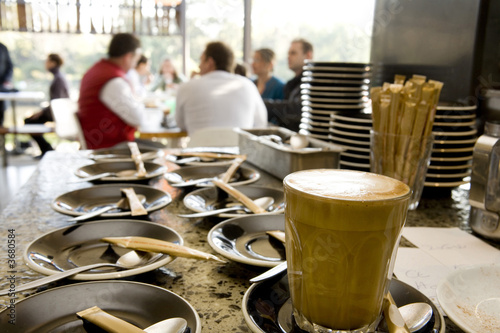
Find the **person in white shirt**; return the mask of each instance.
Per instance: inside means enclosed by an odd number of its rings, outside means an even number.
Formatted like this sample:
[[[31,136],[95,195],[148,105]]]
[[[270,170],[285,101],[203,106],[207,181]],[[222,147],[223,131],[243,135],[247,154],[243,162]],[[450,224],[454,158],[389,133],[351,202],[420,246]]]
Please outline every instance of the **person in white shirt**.
[[[127,73],[127,78],[132,85],[135,96],[142,99],[146,96],[147,90],[146,86],[150,83],[151,79],[150,66],[149,60],[145,55],[141,55],[135,67],[130,69]]]
[[[203,128],[215,127],[222,128],[263,128],[267,126],[267,110],[255,85],[246,78],[232,73],[234,62],[234,54],[228,46],[221,42],[210,42],[206,47],[200,58],[200,77],[180,85],[177,96],[175,116],[178,127],[186,131],[190,135]]]

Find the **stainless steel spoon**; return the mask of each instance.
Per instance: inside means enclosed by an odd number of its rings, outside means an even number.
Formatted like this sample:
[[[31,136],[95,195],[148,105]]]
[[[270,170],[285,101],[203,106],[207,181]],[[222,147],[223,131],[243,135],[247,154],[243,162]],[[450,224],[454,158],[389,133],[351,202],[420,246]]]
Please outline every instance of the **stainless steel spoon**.
[[[126,159],[131,160],[130,155],[124,155],[126,154],[121,155],[115,154],[100,154],[102,155],[96,154],[89,154],[88,157],[97,161],[98,160],[121,160]],[[141,154],[140,155],[141,159],[145,161],[146,160],[150,160],[160,156],[160,153],[157,151],[151,151]]]
[[[75,217],[68,219],[69,222],[74,222],[83,221],[103,214],[110,210],[119,208],[122,209],[127,209],[131,208],[129,207],[127,198],[122,198],[115,204],[109,205],[88,213]],[[144,195],[138,194],[137,193],[137,197],[141,203],[142,205],[145,201],[146,203],[146,197]]]
[[[287,269],[287,262],[285,261],[278,265],[253,278],[249,280],[252,283],[254,283],[269,279],[281,273]]]
[[[195,162],[211,162],[215,160],[211,158],[203,158],[195,156],[180,158],[178,156],[172,155],[167,155],[166,160],[175,163],[179,165],[183,165]]]
[[[152,325],[144,329],[141,329],[130,323],[101,309],[96,306],[93,307],[76,313],[78,314],[76,315],[84,321],[84,329],[87,331],[98,331],[89,325],[98,326],[101,330],[108,332],[133,333],[141,332],[154,333],[184,333],[187,327],[187,322],[184,318],[176,317],[163,320]],[[92,314],[86,312],[92,312]]]
[[[251,213],[251,211],[246,207],[242,205],[236,205],[238,206],[227,207],[225,208],[190,214],[178,214],[179,217],[193,218],[211,216],[220,214],[233,211],[242,210]],[[268,209],[274,202],[274,198],[270,197],[262,197],[254,200],[257,205],[264,209]]]
[[[424,302],[415,302],[402,306],[398,308],[408,328],[412,333],[417,331],[423,328],[429,321],[432,317],[433,313],[432,307],[428,304]],[[389,332],[385,320],[384,320],[379,324],[378,332]]]
[[[223,173],[219,175],[214,177],[200,178],[187,181],[183,181],[185,180],[179,174],[172,172],[174,173],[167,173],[164,175],[165,179],[169,182],[172,187],[179,187],[177,188],[193,186],[198,184],[210,182],[216,178],[220,178],[223,174]],[[234,177],[230,179],[230,182],[236,181],[237,179],[238,178]]]
[[[77,183],[91,181],[100,179],[108,177],[127,178],[131,177],[137,174],[137,170],[120,170],[122,171],[114,172],[106,172],[87,177],[79,179],[80,180],[71,181],[68,183]]]
[[[104,267],[116,267],[129,269],[134,268],[143,264],[157,259],[162,254],[147,252],[142,252],[130,251],[118,258],[117,263],[100,263],[82,266],[53,274],[35,281],[20,285],[15,288],[16,292],[18,292],[34,288],[56,281],[93,269]],[[0,296],[5,295],[13,290],[10,289],[0,290]]]
[[[144,329],[145,332],[150,333],[183,333],[186,329],[187,325],[187,321],[183,318],[175,317],[177,318],[172,318],[166,319],[148,327]]]

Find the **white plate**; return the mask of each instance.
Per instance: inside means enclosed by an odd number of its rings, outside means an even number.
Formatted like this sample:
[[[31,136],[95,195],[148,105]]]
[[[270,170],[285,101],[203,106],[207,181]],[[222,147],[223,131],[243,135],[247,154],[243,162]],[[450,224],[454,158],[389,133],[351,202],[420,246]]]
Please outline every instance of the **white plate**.
[[[333,137],[331,142],[337,144],[346,149],[346,151],[357,152],[367,153],[367,156],[369,156],[370,152],[370,148],[364,148],[348,145],[333,141]]]
[[[450,131],[451,132],[439,132],[433,131],[432,133],[436,136],[454,136],[452,137],[467,136],[475,135],[477,134],[477,130],[476,129],[472,129],[467,131],[454,132]]]
[[[310,119],[312,120],[316,120],[329,122],[330,121],[330,117],[329,115],[325,116],[317,116],[309,112],[302,112],[301,116],[304,118]]]
[[[340,160],[340,162],[339,162],[341,166],[346,166],[359,168],[363,168],[370,169],[370,164],[357,163]]]
[[[358,69],[362,69],[365,71],[370,71],[372,65],[368,63],[346,62],[340,62],[320,61],[316,61],[307,59],[304,64],[304,68],[315,67],[324,67],[332,69],[341,68]]]
[[[284,231],[285,220],[283,214],[278,215],[265,215],[267,216],[255,215],[235,218],[224,221],[218,224],[211,229],[208,235],[208,241],[211,247],[219,254],[231,260],[245,264],[263,267],[273,267],[281,263],[285,260],[285,247],[281,242],[266,234],[266,231],[277,230]]]
[[[371,127],[371,125],[365,124],[360,123],[360,125],[356,125],[346,124],[341,122],[337,122],[334,120],[332,120],[331,124],[332,128],[334,128],[338,127],[342,129],[347,129],[360,130],[365,132],[365,134],[367,133],[369,134]]]
[[[0,313],[0,331],[12,333],[42,332],[59,333],[78,333],[91,332],[85,329],[82,320],[77,317],[75,313],[94,306],[98,306],[107,312],[131,323],[141,328],[145,328],[162,320],[175,317],[185,318],[191,333],[201,333],[201,323],[198,313],[187,301],[178,295],[166,289],[148,284],[129,281],[112,281],[84,282],[51,289],[31,296],[16,303],[15,308],[16,312],[15,325],[9,323],[10,317],[10,308],[6,309]]]
[[[174,230],[159,224],[145,221],[131,220],[103,220],[70,226],[52,231],[41,236],[28,245],[23,256],[24,260],[31,269],[46,275],[56,274],[59,270],[47,263],[32,257],[31,253],[39,253],[53,260],[57,266],[64,270],[97,263],[115,263],[118,257],[130,251],[129,249],[122,248],[100,241],[104,237],[116,237],[139,236],[159,239],[183,245],[183,238]],[[135,275],[153,270],[169,263],[176,258],[167,255],[163,255],[156,260],[135,268],[123,270],[115,268],[105,267],[84,273],[78,274],[70,278],[76,280],[93,280],[112,279]]]
[[[220,189],[213,187],[208,187],[191,192],[184,197],[183,202],[186,207],[196,212],[204,212],[225,207],[227,204],[237,202]],[[274,202],[270,209],[272,212],[258,215],[265,215],[280,214],[284,212],[284,194],[282,190],[274,189],[270,188],[245,185],[238,187],[238,190],[253,200],[262,197],[268,196],[273,198]],[[235,213],[219,214],[220,217],[239,217],[249,215],[245,213],[239,213]]]
[[[463,269],[459,269],[450,274],[438,285],[437,292],[437,297],[441,306],[451,320],[467,332],[475,332],[479,333],[492,332],[500,332],[500,267],[496,266],[476,266]]]
[[[456,153],[469,152],[473,152],[474,147],[472,146],[473,147],[457,148],[433,148],[432,151],[434,153]]]
[[[311,133],[307,130],[303,129],[300,129],[299,132],[299,134],[302,134],[310,137],[319,139],[324,140],[329,140],[329,135],[320,135]]]
[[[330,125],[330,123],[329,121],[325,121],[321,122],[311,120],[307,118],[302,118],[301,121],[304,124],[311,125],[309,126],[316,127],[327,127],[327,129]]]
[[[338,144],[352,144],[361,146],[365,146],[370,147],[370,142],[368,141],[369,142],[362,140],[353,140],[340,137],[337,136],[332,134],[331,137],[332,141],[333,140],[339,141]]]
[[[477,107],[476,105],[466,106],[448,105],[447,106],[445,102],[441,103],[439,103],[437,107],[437,111],[474,111],[478,108]]]
[[[357,80],[351,79],[318,79],[310,77],[303,76],[300,81],[304,83],[319,84],[337,85],[344,86],[348,86],[350,85],[355,86],[359,89],[363,87],[368,87],[370,80],[368,79],[361,79]]]
[[[300,86],[301,89],[308,89],[312,91],[333,92],[345,92],[358,93],[362,93],[369,90],[369,86],[365,85],[361,87],[356,87],[334,86],[315,86],[308,83],[302,83]]]
[[[471,168],[471,164],[452,165],[436,165],[430,164],[428,167],[429,171],[430,169],[443,170],[450,170],[463,169],[467,169]]]
[[[357,73],[356,74],[350,73],[341,73],[331,72],[325,73],[325,71],[319,72],[321,71],[311,70],[307,70],[302,73],[302,75],[306,77],[321,78],[347,79],[360,79],[371,78],[372,76],[373,75],[369,72]]]
[[[369,93],[367,91],[361,92],[329,92],[315,91],[308,89],[302,89],[301,91],[301,95],[303,96],[307,95],[308,96],[323,97],[344,98],[352,98],[356,99],[359,98],[368,97]]]
[[[457,120],[468,119],[475,119],[476,117],[476,115],[475,114],[457,115],[445,115],[447,114],[437,115],[436,113],[435,118],[436,120],[443,119],[453,119]]]
[[[462,173],[452,174],[454,173],[447,174],[443,173],[439,174],[433,173],[429,169],[427,173],[426,172],[426,177],[438,179],[442,177],[444,181],[445,180],[448,178],[463,178],[471,175],[471,173],[470,171]]]
[[[365,154],[355,154],[352,152],[344,151],[340,153],[342,158],[342,156],[344,156],[359,159],[368,159],[369,161],[369,155]]]
[[[463,181],[451,182],[435,182],[425,181],[424,184],[425,187],[429,187],[446,188],[450,188],[459,186],[465,184],[469,183],[468,179]]]
[[[346,109],[361,110],[367,107],[369,105],[365,104],[356,104],[352,105],[346,104],[322,104],[312,103],[309,101],[302,101],[302,105],[304,106],[308,106],[314,109],[333,110],[342,110]]]
[[[353,132],[348,132],[335,129],[332,128],[331,130],[330,128],[330,132],[333,133],[344,136],[351,137],[364,138],[369,140],[370,138],[370,134]],[[366,141],[368,140],[364,140],[362,141]]]
[[[471,156],[452,157],[433,157],[431,154],[431,163],[434,162],[463,162],[467,161],[472,160],[472,154],[469,155]]]
[[[475,120],[471,120],[473,121],[461,122],[436,122],[436,120],[433,124],[434,127],[440,127],[438,126],[448,127],[467,126],[474,126],[475,124]]]
[[[437,144],[475,144],[477,140],[477,137],[461,138],[460,137],[456,138],[451,138],[449,137],[445,139],[444,140],[439,138],[435,139],[434,143]]]
[[[359,113],[355,113],[351,116],[344,114],[341,115],[337,113],[333,113],[335,114],[331,114],[331,118],[336,119],[343,121],[349,122],[360,123],[368,124],[368,126],[372,126],[372,122],[371,115],[369,114]]]
[[[325,133],[327,136],[330,130],[329,127],[320,127],[312,126],[308,124],[304,123],[301,123],[299,126],[300,130],[301,129],[307,130],[311,132],[315,132],[316,134],[320,134]]]
[[[307,95],[302,95],[302,100],[305,101],[311,101],[309,102],[324,104],[324,103],[339,104],[351,104],[364,105],[364,104],[369,102],[369,98],[351,99],[334,98],[316,97],[311,97]]]

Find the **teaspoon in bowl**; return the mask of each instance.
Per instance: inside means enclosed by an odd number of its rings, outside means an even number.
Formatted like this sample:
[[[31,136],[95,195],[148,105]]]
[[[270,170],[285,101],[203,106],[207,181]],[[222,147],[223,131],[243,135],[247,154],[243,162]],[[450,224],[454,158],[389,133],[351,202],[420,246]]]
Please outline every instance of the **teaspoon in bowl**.
[[[137,174],[137,170],[120,170],[122,171],[114,172],[106,172],[87,177],[74,181],[69,182],[72,183],[77,183],[90,181],[97,180],[108,177],[126,178],[134,176]]]
[[[428,304],[424,302],[416,302],[407,304],[398,308],[408,328],[411,333],[418,331],[424,327],[429,321],[432,317],[433,311],[432,307]],[[379,324],[378,332],[389,332],[385,319]]]
[[[193,218],[211,216],[220,214],[233,211],[242,210],[251,213],[251,211],[246,207],[242,205],[235,205],[237,206],[228,207],[220,209],[206,211],[204,212],[189,214],[178,214],[179,217]],[[274,199],[271,197],[262,197],[254,200],[255,204],[264,209],[268,208],[274,203]]]
[[[110,210],[119,208],[125,210],[130,209],[130,207],[127,198],[122,198],[116,203],[111,205],[105,206],[101,208],[79,216],[68,219],[69,222],[74,222],[83,221],[103,214]],[[142,204],[146,202],[146,198],[143,194],[138,194],[136,195],[140,203]]]
[[[115,267],[129,269],[134,268],[146,263],[157,259],[162,254],[155,253],[130,251],[119,257],[116,263],[99,263],[73,268],[62,272],[58,272],[52,275],[31,282],[16,286],[15,290],[18,292],[37,287],[56,281],[90,270],[103,267]],[[0,296],[13,291],[10,289],[0,290]]]

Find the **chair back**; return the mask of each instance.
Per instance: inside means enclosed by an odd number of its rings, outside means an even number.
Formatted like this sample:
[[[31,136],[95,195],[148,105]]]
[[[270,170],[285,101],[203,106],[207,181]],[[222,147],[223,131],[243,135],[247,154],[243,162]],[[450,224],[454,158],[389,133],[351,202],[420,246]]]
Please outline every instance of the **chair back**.
[[[211,127],[207,128],[201,129],[191,135],[187,147],[231,147],[238,146],[238,141],[239,137],[237,132],[235,132],[233,128],[228,128]]]
[[[51,108],[55,125],[55,131],[59,138],[74,141],[79,141],[81,149],[86,149],[86,144],[77,114],[78,106],[77,102],[72,100],[69,98],[60,98],[51,100]]]

